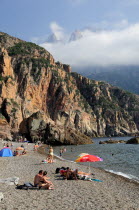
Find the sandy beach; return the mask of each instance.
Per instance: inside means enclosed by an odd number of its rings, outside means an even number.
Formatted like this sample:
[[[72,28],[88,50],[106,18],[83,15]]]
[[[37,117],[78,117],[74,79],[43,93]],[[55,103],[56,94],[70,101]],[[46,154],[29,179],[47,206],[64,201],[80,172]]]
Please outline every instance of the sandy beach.
[[[136,183],[122,177],[108,173],[102,170],[98,169],[91,168],[91,172],[95,174],[92,178],[103,180],[103,182],[92,181],[74,180],[63,180],[55,174],[55,169],[62,166],[69,167],[73,169],[77,168],[81,171],[88,172],[88,168],[85,166],[57,159],[55,163],[49,164],[41,164],[41,161],[46,158],[44,155],[33,151],[33,144],[27,145],[25,142],[24,144],[28,151],[27,155],[14,157],[0,157],[0,179],[3,179],[11,177],[19,177],[19,184],[24,184],[25,182],[29,182],[33,183],[34,176],[42,169],[47,171],[49,176],[54,184],[55,188],[54,190],[22,190],[16,189],[16,185],[9,185],[0,183],[0,192],[2,192],[4,196],[4,200],[0,204],[0,210],[15,210],[19,209],[26,210],[24,209],[33,210],[66,210],[64,209],[73,210],[100,210],[104,209],[111,210],[117,209],[118,210],[139,210],[139,184]],[[20,146],[22,143],[13,143],[15,147]],[[2,143],[0,143],[0,149],[2,149]]]

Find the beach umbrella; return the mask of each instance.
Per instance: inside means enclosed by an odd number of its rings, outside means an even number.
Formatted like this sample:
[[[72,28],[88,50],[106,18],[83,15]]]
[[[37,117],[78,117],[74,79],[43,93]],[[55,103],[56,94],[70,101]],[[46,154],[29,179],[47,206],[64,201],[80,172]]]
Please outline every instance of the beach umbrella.
[[[83,157],[81,156],[90,155],[88,153],[82,153],[77,156],[79,157]]]
[[[17,147],[16,150],[23,150],[25,149],[21,147]]]
[[[89,162],[89,173],[90,171],[90,162],[104,161],[103,160],[103,159],[97,156],[88,154],[81,153],[75,161],[76,162]]]

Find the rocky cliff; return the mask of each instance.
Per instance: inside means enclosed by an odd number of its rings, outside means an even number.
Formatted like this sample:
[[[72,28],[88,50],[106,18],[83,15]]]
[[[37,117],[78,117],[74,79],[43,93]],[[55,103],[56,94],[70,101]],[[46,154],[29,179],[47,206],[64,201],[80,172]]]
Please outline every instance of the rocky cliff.
[[[5,121],[13,134],[19,132],[34,141],[39,138],[40,139],[47,143],[56,144],[76,144],[91,143],[89,136],[103,136],[128,135],[134,133],[138,133],[139,127],[138,113],[139,109],[139,99],[134,95],[105,83],[90,80],[75,73],[71,73],[71,69],[69,65],[63,64],[56,62],[51,54],[44,49],[32,43],[26,42],[0,32],[0,119]]]

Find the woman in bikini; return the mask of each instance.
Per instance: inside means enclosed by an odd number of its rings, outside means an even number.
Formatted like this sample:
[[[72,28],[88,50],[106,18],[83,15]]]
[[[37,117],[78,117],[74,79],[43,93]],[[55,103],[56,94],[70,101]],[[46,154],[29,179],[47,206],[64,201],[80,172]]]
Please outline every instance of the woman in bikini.
[[[49,190],[50,189],[54,189],[54,186],[52,182],[47,180],[51,178],[47,177],[47,172],[45,170],[43,173],[43,177],[42,184],[43,186],[43,182],[45,184],[47,184]]]

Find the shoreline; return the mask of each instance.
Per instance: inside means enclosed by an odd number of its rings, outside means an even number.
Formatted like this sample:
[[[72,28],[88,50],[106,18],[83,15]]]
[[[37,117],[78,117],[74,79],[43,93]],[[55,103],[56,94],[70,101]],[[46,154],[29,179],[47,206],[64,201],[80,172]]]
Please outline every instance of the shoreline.
[[[131,179],[122,175],[118,174],[115,173],[104,169],[90,166],[90,168],[101,171],[102,172],[108,173],[116,177],[119,177],[123,179],[124,181],[128,182],[132,183],[131,182],[139,185],[139,180],[137,180]],[[82,163],[79,164],[73,161],[65,159],[55,154],[54,153],[54,158],[59,159],[57,160],[64,161],[74,163],[76,164],[86,166]],[[40,147],[39,148],[38,153],[45,155],[47,155],[46,151],[45,153],[44,150],[44,145]],[[46,145],[45,149],[47,147]],[[88,167],[87,165],[86,167]]]
[[[23,156],[11,157],[0,157],[0,166],[1,170],[0,175],[0,179],[4,179],[10,177],[19,177],[19,184],[22,184],[26,182],[33,182],[34,177],[39,170],[48,170],[48,176],[52,179],[50,179],[54,184],[55,190],[18,190],[15,185],[8,186],[10,185],[0,183],[0,192],[2,192],[4,196],[4,200],[0,204],[0,209],[13,210],[17,209],[22,210],[41,210],[45,209],[54,210],[66,210],[64,209],[73,210],[100,210],[104,209],[109,210],[127,210],[131,209],[138,210],[139,204],[139,184],[128,181],[124,178],[104,171],[100,169],[91,167],[91,173],[96,174],[92,178],[98,179],[104,182],[93,181],[73,180],[64,180],[59,176],[55,174],[55,169],[62,166],[67,167],[73,168],[77,167],[79,171],[88,172],[88,167],[84,165],[76,164],[63,160],[56,159],[56,162],[49,164],[41,164],[42,158],[43,160],[45,154],[33,150],[33,144],[29,144],[28,146],[25,144],[28,150],[27,155]],[[22,143],[12,143],[16,146],[18,146]],[[40,148],[41,152],[43,150]]]

